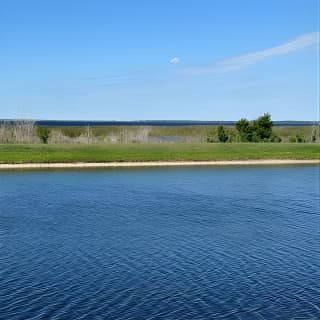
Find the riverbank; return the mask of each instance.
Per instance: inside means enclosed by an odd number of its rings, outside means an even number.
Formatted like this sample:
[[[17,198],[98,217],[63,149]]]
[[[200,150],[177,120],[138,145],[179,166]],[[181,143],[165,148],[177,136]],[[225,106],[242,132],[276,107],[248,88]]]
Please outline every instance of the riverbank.
[[[164,161],[154,162],[156,161],[144,162],[116,162],[94,163],[34,163],[12,164],[0,164],[0,170],[17,169],[44,169],[67,168],[105,168],[128,167],[166,167],[189,166],[233,166],[268,165],[286,165],[309,164],[320,164],[320,160],[315,159],[303,160],[266,159],[264,160],[247,160],[215,161],[175,161],[177,162]]]
[[[283,160],[311,160],[320,159],[320,144],[310,143],[290,144],[278,143],[147,143],[145,144],[135,143],[129,144],[66,144],[62,145],[28,144],[14,144],[8,145],[4,144],[0,145],[0,164],[28,164],[32,163],[37,164],[41,163],[45,164],[50,163],[90,163],[155,162],[214,161],[235,161],[258,160],[268,160],[272,159]]]

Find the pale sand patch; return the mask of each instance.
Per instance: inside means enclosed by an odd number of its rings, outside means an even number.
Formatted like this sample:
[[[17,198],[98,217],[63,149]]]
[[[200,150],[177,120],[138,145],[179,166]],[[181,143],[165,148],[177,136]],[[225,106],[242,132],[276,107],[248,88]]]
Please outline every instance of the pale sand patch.
[[[82,162],[74,163],[34,163],[12,164],[0,164],[0,169],[39,169],[62,168],[102,168],[125,167],[162,167],[185,166],[221,166],[264,165],[283,165],[306,164],[320,164],[320,159],[297,160],[287,159],[263,159],[259,160],[240,160],[218,161],[161,161],[139,162],[116,162],[94,163],[86,163]]]

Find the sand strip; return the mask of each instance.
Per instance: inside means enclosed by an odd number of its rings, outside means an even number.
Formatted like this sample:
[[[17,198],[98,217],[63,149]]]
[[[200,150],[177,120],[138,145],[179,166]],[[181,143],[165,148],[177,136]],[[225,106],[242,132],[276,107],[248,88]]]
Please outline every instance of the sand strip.
[[[77,162],[79,163],[34,163],[12,164],[0,164],[0,170],[9,169],[52,169],[59,168],[102,168],[125,167],[155,167],[192,166],[231,166],[254,165],[285,165],[308,164],[320,164],[320,159],[299,160],[285,159],[263,159],[259,160],[241,160],[219,161],[161,161],[139,162],[115,162],[93,163]]]

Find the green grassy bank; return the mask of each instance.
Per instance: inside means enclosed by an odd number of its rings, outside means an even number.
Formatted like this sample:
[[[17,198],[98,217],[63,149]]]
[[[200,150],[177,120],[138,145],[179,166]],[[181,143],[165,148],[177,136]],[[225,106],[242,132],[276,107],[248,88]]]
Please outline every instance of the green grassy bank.
[[[26,163],[89,162],[158,161],[189,161],[222,160],[270,159],[320,159],[320,144],[293,144],[253,143],[214,144],[200,143],[159,143],[149,144],[119,144],[85,145],[81,144],[75,145],[0,145],[0,163]]]

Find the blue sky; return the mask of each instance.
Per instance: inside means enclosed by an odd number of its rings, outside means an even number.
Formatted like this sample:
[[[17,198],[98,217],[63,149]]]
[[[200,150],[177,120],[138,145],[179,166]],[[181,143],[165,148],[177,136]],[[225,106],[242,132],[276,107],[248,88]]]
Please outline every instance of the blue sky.
[[[119,120],[157,119],[234,120],[244,117],[252,119],[265,112],[270,112],[274,120],[319,120],[319,60],[319,0],[188,0],[174,1],[76,0],[34,1],[0,0],[0,118]]]

